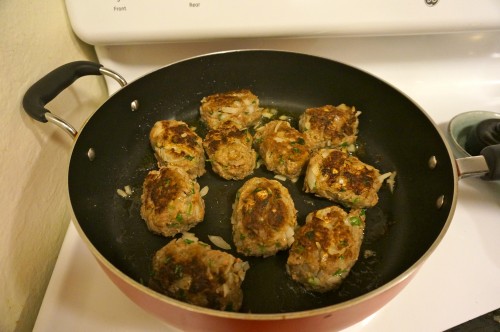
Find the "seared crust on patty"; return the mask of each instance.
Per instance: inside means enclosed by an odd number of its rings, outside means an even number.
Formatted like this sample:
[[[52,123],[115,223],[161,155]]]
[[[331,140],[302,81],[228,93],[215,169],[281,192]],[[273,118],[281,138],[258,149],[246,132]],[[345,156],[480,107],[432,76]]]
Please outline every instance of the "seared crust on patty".
[[[299,129],[305,136],[312,149],[317,149],[327,147],[338,147],[356,143],[358,128],[358,113],[354,107],[350,107],[343,104],[337,106],[327,105],[320,107],[307,109],[299,118]]]
[[[233,209],[231,220],[233,228],[233,240],[238,252],[251,256],[270,256],[281,250],[287,249],[293,241],[294,228],[297,226],[296,213],[294,203],[287,189],[279,181],[256,177],[249,180],[240,188],[237,194]]]
[[[289,122],[280,120],[274,120],[259,128],[257,130],[254,136],[254,143],[259,154],[263,162],[267,169],[290,179],[297,179],[300,175],[310,156],[308,145],[304,135],[291,126]]]
[[[355,209],[348,213],[336,206],[331,206],[308,214],[305,224],[296,231],[295,240],[290,250],[287,262],[287,272],[294,280],[302,284],[306,289],[319,292],[324,292],[338,288],[349,273],[352,267],[358,259],[365,226],[365,210]]]
[[[262,117],[262,109],[259,105],[259,100],[257,96],[253,94],[250,90],[242,89],[243,90],[231,91],[223,93],[219,93],[204,97],[201,101],[200,112],[201,118],[211,130],[218,127],[223,123],[227,121],[231,121],[235,123],[241,128],[245,128],[256,124]]]
[[[343,151],[334,149],[321,149],[314,153],[309,162],[306,172],[304,183],[304,190],[309,193],[313,193],[318,196],[323,197],[348,207],[358,208],[373,207],[378,201],[378,191],[383,183],[379,180],[380,174],[378,170],[370,165],[364,163],[357,158]]]
[[[156,157],[160,166],[173,165],[184,169],[189,174],[192,179],[205,174],[205,157],[201,138],[193,131],[189,128],[187,124],[181,121],[173,120],[164,120],[156,122],[150,132],[150,141]]]
[[[200,194],[200,186],[195,180],[191,179],[187,173],[179,167],[167,166],[156,170],[150,171],[143,184],[143,192],[141,196],[141,216],[145,221],[149,229],[153,232],[168,237],[188,230],[203,220],[205,211],[204,202]]]
[[[238,311],[242,305],[243,295],[241,285],[249,267],[248,263],[236,258],[230,254],[217,250],[213,250],[209,245],[199,241],[195,236],[183,236],[183,238],[173,240],[156,252],[153,261],[153,272],[152,276],[153,286],[163,293],[176,299],[199,306],[228,311]]]
[[[212,169],[224,179],[233,180],[242,179],[253,173],[256,165],[256,153],[252,146],[253,138],[247,129],[241,129],[235,124],[231,122],[226,122],[216,129],[213,129],[208,132],[203,142],[203,146],[212,166]]]

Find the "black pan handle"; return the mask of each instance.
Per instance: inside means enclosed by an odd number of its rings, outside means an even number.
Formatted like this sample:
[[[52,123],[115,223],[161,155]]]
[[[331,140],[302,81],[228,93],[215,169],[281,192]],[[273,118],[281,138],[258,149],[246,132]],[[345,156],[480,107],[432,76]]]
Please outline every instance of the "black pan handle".
[[[126,81],[118,74],[110,70],[105,68],[100,64],[88,61],[76,61],[60,66],[43,77],[29,88],[25,94],[23,100],[23,106],[27,114],[34,119],[44,123],[49,121],[55,124],[64,130],[73,137],[76,137],[77,131],[67,122],[53,114],[45,108],[45,105],[55,98],[60,93],[67,88],[80,77],[91,75],[107,75],[118,81],[121,86],[127,85]]]
[[[480,153],[485,159],[489,170],[482,178],[486,180],[500,180],[500,144],[495,145],[491,145],[484,148]]]

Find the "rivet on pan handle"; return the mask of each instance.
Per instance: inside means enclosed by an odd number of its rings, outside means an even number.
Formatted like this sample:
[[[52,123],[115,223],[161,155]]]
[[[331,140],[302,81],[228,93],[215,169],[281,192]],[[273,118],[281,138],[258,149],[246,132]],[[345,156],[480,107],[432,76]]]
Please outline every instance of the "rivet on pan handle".
[[[62,119],[45,108],[45,105],[55,98],[57,95],[68,87],[80,77],[91,75],[106,75],[116,80],[123,88],[127,83],[124,78],[115,72],[105,68],[100,64],[88,61],[76,61],[60,66],[43,77],[29,88],[25,94],[23,100],[23,106],[27,114],[39,122],[50,122],[61,128],[73,138],[77,136],[78,132],[74,127]]]

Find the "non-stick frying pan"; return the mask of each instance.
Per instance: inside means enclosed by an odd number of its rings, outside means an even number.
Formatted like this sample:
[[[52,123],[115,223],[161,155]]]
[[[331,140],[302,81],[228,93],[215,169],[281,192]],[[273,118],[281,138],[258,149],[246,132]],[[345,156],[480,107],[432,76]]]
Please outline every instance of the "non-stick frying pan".
[[[455,162],[447,145],[431,120],[416,104],[396,89],[363,71],[327,59],[301,54],[276,51],[251,50],[219,53],[188,59],[155,71],[129,84],[112,96],[92,115],[79,134],[70,128],[76,138],[70,161],[68,178],[69,196],[76,225],[86,243],[110,278],[136,303],[174,325],[187,330],[224,330],[233,331],[278,330],[332,330],[345,327],[366,317],[394,297],[437,246],[449,226],[456,204],[458,174]],[[297,118],[306,108],[344,103],[355,106],[360,112],[358,157],[384,172],[398,172],[393,193],[387,185],[380,189],[380,203],[367,211],[366,231],[360,258],[339,290],[321,294],[306,292],[285,273],[286,251],[269,258],[249,258],[237,254],[233,247],[231,253],[249,262],[251,267],[243,284],[244,298],[241,313],[225,312],[197,307],[166,297],[149,288],[152,255],[171,239],[150,233],[139,213],[142,183],[148,171],[157,167],[148,139],[149,130],[157,120],[176,118],[196,127],[199,135],[203,138],[207,130],[199,119],[200,100],[209,94],[247,88],[260,98],[261,105],[278,109],[279,113]],[[201,187],[208,186],[209,191],[205,198],[206,211],[205,220],[191,231],[203,241],[209,243],[208,235],[219,235],[232,245],[230,217],[236,191],[245,181],[225,181],[213,173],[207,163],[207,173],[198,179]],[[38,121],[62,122],[43,106],[80,76],[111,73],[95,63],[77,62],[61,67],[38,82],[27,92],[24,102],[25,110]],[[302,178],[297,182],[284,181],[295,202],[300,225],[308,213],[333,203],[302,192]],[[116,191],[128,185],[133,189],[133,195],[123,198]],[[274,177],[263,166],[255,171],[254,176]]]

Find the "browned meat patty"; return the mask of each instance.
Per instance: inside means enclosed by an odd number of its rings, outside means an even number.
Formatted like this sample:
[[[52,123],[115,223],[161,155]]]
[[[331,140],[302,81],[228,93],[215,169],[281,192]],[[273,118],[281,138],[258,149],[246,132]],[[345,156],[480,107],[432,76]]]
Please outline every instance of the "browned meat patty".
[[[299,118],[299,129],[305,136],[312,149],[317,149],[327,147],[335,147],[351,145],[356,142],[358,130],[358,112],[352,107],[342,104],[337,106],[327,105],[320,107],[307,109]]]
[[[378,201],[378,191],[382,184],[379,171],[375,168],[362,162],[357,158],[343,151],[334,149],[322,149],[315,152],[310,159],[306,172],[304,183],[304,191],[315,194],[341,204],[347,207],[361,208],[374,206]]]
[[[205,174],[205,157],[201,138],[193,131],[189,128],[187,124],[181,121],[173,120],[163,120],[155,123],[150,132],[150,141],[156,157],[160,166],[165,166],[169,165],[181,167],[189,174],[192,179]]]
[[[297,179],[300,175],[310,156],[309,148],[304,135],[294,128],[286,121],[274,120],[259,128],[257,130],[254,136],[254,143],[259,154],[265,166],[269,170],[293,180]]]
[[[141,216],[145,221],[148,227],[151,231],[168,237],[188,230],[203,220],[205,211],[204,202],[200,194],[200,186],[195,180],[191,179],[187,172],[178,167],[168,166],[156,170],[150,171],[143,184],[143,192],[141,196]]]
[[[287,189],[279,181],[256,177],[249,180],[240,188],[237,194],[233,209],[231,220],[233,228],[233,240],[238,251],[243,254],[250,256],[270,256],[281,250],[287,249],[293,241],[294,229],[297,223],[296,218],[296,210],[292,199]]]
[[[241,129],[235,124],[231,122],[226,122],[217,128],[209,131],[206,136],[203,143],[206,153],[211,163],[213,171],[225,179],[232,180],[242,179],[253,173],[256,165],[256,153],[252,146],[253,138],[247,129]]]
[[[227,253],[217,250],[211,249],[210,245],[201,242],[193,235],[173,240],[156,252],[152,264],[153,270],[152,279],[154,288],[171,297],[191,304],[214,309],[229,311],[238,311],[242,305],[243,295],[241,285],[245,277],[249,264]]]
[[[349,214],[337,206],[332,206],[310,213],[306,218],[305,224],[296,231],[295,241],[292,245],[287,262],[287,272],[294,280],[302,284],[308,290],[319,292],[324,292],[338,288],[342,282],[347,276],[358,258],[365,228],[365,215],[364,210],[358,209],[351,210]]]
[[[259,105],[259,101],[258,97],[248,90],[244,89],[243,90],[233,91],[223,93],[219,93],[204,97],[201,101],[200,112],[201,118],[211,130],[218,127],[223,123],[227,121],[231,121],[235,123],[241,128],[245,128],[256,124],[262,117],[262,109]]]

